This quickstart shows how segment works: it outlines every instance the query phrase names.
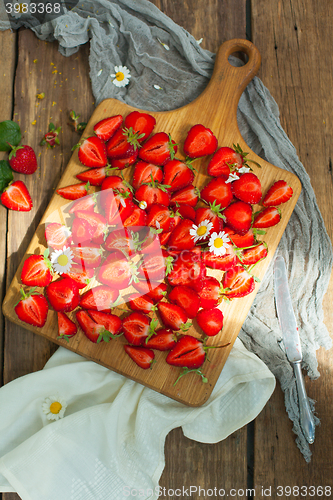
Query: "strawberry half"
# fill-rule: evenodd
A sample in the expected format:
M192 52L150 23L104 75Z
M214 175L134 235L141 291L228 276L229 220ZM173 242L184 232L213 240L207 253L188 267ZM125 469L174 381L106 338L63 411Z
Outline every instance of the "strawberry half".
M29 291L29 293L24 292L23 287L20 290L21 295L21 299L15 307L15 312L20 320L31 325L39 327L43 327L46 322L48 311L48 304L46 298L42 295L35 292L34 288Z
M80 301L80 306L85 309L91 310L95 310L103 312L110 312L113 307L119 296L119 291L104 285L100 285L89 290L82 295Z
M217 207L215 203L209 207L201 207L196 210L195 223L197 226L204 221L207 220L213 224L213 226L210 231L206 238L202 238L201 241L207 240L213 232L220 232L223 228L223 217L222 212L219 205Z
M79 289L75 281L69 278L63 278L49 284L46 288L46 293L49 301L51 305L55 311L66 312L74 310L79 304L80 300Z
M126 227L133 227L138 226L136 227L146 226L147 224L147 214L144 209L143 211L140 207L134 206L130 215L124 220L123 221L123 226Z
M70 338L74 336L77 332L77 327L75 323L64 313L59 311L58 313L57 311L58 325L58 339L64 339L68 342Z
M166 302L159 302L157 306L162 321L165 326L173 330L179 330L186 331L191 325L191 323L187 323L188 316L183 308L175 304L170 304Z
M76 211L75 215L79 218L87 221L95 230L93 235L92 240L95 245L101 245L104 241L104 236L107 230L107 222L105 218L101 214L93 212L81 211Z
M147 113L143 113L138 111L134 111L125 117L125 126L132 129L139 134L139 142L143 142L152 132L154 128L156 123L156 119L151 115Z
M236 152L234 149L227 147L220 147L216 152L211 159L208 165L207 170L208 175L210 175L214 177L218 177L222 176L225 180L227 180L231 171L240 168L243 164L243 158L241 154Z
M252 209L251 205L246 203L242 201L236 201L227 207L224 211L224 215L226 219L226 224L238 234L241 235L245 235L249 230L251 226L252 222Z
M85 183L89 182L91 186L101 186L103 181L104 181L107 176L108 171L108 167L98 167L100 168L96 168L90 169L76 175L77 179Z
M258 177L250 172L242 174L238 180L232 182L231 187L232 192L235 197L244 202L252 204L257 204L261 200L262 194L261 183Z
M193 251L183 251L174 263L173 268L168 275L168 280L171 286L184 285L192 287L197 291L202 288L203 280L206 276L206 267L201 260L201 256Z
M90 341L94 343L98 343L104 340L108 342L112 336L106 329L104 325L97 323L89 316L88 312L84 310L79 310L81 311L76 312L76 318L79 324L85 335Z
M33 206L33 202L26 186L22 181L18 180L13 182L5 189L1 195L0 199L2 204L7 208L16 211L22 211L27 212L31 210Z
M218 334L222 330L223 326L223 314L219 309L215 308L209 309L203 309L198 312L196 319L199 326L207 336L214 336Z
M138 155L138 150L136 149L132 155L128 157L124 158L112 158L110 161L111 164L111 168L115 168L121 170L128 168L136 162Z
M78 154L78 158L81 163L85 166L95 168L99 167L103 167L107 165L107 161L106 148L104 142L98 137L92 136L82 140L84 141L73 148L79 147Z
M143 369L150 369L155 357L154 352L150 349L145 347L124 345L125 351L130 357L139 367Z
M192 207L195 207L199 199L199 192L197 188L190 184L190 185L187 186L183 188L172 194L170 201L170 205L173 206L184 205L184 204L188 205Z
M145 143L140 150L138 155L140 159L146 162L156 164L154 165L160 166L165 165L170 159L174 159L174 155L176 154L177 150L177 145L172 141L171 136L164 132L160 132L155 134L149 139Z
M193 221L194 223L196 215L196 211L193 207L193 206L186 204L182 204L178 206L176 211L180 214L181 217L185 219L189 219Z
M224 274L222 282L224 289L223 294L228 298L244 297L253 291L255 287L254 277L247 272L242 266L237 266L233 269L228 271Z
M168 206L170 201L170 195L167 190L166 186L152 181L152 182L142 185L136 190L135 194L135 198L140 202L146 202L148 209L152 205L157 203L163 205Z
M275 207L268 207L258 213L254 218L253 228L262 229L274 226L280 222L281 218L281 212L279 208Z
M195 124L189 131L185 140L184 145L184 150L185 154L191 158L196 158L212 154L215 152L218 144L217 138L216 138L211 130L205 127L201 124Z
M128 302L129 307L134 311L139 311L144 313L147 314L154 311L155 309L154 305L154 301L149 297L146 295L142 295L139 293L135 294L132 294Z
M243 235L241 235L237 234L234 230L226 226L223 229L226 234L227 234L231 241L236 247L241 248L252 246L255 242L255 238L252 229L251 229Z
M78 264L72 264L71 268L70 269L67 273L63 273L61 277L65 277L70 278L75 281L79 289L83 289L87 286L94 275L94 269L88 268L87 269L82 266Z
M141 281L139 281L133 284L134 288L139 292L142 294L146 295L151 298L154 302L155 303L159 302L162 298L164 298L167 292L167 286L164 282L159 284L152 282L153 283L148 282L145 280Z
M81 245L76 246L74 245L70 247L73 254L73 261L80 265L84 268L96 268L100 265L101 261L101 250L100 246L92 243L88 243L83 246Z
M78 244L84 245L91 241L95 231L95 228L91 225L85 219L75 218L72 225L72 240L75 245L80 245Z
M174 226L173 214L166 206L156 203L158 204L153 204L149 206L147 217L147 224L149 227L153 227L160 230L161 228L162 232L166 232L171 231Z
M184 367L192 369L196 369L203 365L206 358L206 351L203 342L194 337L187 335L183 335L177 342L175 346L169 353L166 358L167 363L173 366L180 367Z
M133 277L133 265L121 252L116 250L108 256L99 269L97 277L98 281L104 284L113 289L120 290L124 289L128 287Z
M75 200L83 197L87 195L87 184L85 183L77 183L79 184L75 184L61 188L60 188L56 190L57 194L58 194L64 198L70 200Z
M226 207L231 203L233 196L229 182L227 184L222 176L211 180L201 191L201 199L205 201L206 203L211 204L215 203L216 205L220 205L221 210Z
M71 204L69 210L67 211L71 214L75 213L79 211L85 211L94 212L94 210L96 203L95 197L92 195L88 195L86 196L81 198L75 201Z
M111 252L116 250L120 250L121 252L125 251L128 255L132 255L134 248L134 243L127 229L116 229L111 231L108 235L103 245L103 246L107 251Z
M163 170L164 172L163 183L170 186L169 191L173 192L183 188L192 183L194 179L194 174L187 164L179 160L175 159L171 160L165 164Z
M64 246L68 246L68 242L70 234L70 231L63 225L59 223L50 223L46 225L45 234L45 238L47 242L48 246L56 250L62 249Z
M88 310L90 317L97 323L104 326L105 330L110 333L114 336L119 336L122 332L122 320L118 316L111 313L104 312L93 310Z
M140 312L135 311L123 319L123 326L124 336L129 343L136 346L142 345L148 336L149 332L150 318L146 315Z
M268 253L268 248L266 244L267 243L262 243L255 246L255 247L244 250L243 255L242 253L241 261L243 265L252 265L266 258Z
M131 188L128 183L122 179L122 177L114 175L110 176L108 176L103 182L101 188L102 190L106 190L110 189L114 190L117 194L118 192L129 193L129 195L132 195Z
M215 278L210 276L206 278L203 282L203 287L198 293L200 300L200 304L203 309L211 309L216 307L221 301L221 286L219 281Z
M143 261L138 269L139 273L139 278L141 279L145 278L149 282L160 282L164 279L167 272L167 266L170 266L170 262L167 261L165 256L160 252L153 254L143 254ZM172 263L172 258L170 255L169 259Z
M163 172L161 168L154 164L141 161L138 161L134 169L132 183L133 189L137 190L142 184L151 182L151 179L157 183L161 183L163 178Z
M229 246L227 253L222 256L215 256L212 252L208 251L204 251L202 254L202 261L205 265L205 266L209 267L213 269L218 269L222 271L226 271L233 268L237 265L238 259L233 249Z
M136 152L140 145L139 143L140 135L131 128L120 128L115 133L107 143L106 148L107 157L112 160L113 159L125 159L133 156Z
M156 334L152 336L149 340L145 342L146 347L157 350L162 351L166 351L172 349L176 344L176 338L175 333L171 330L161 329L157 331L156 330Z
M114 134L122 125L123 119L122 115L117 115L108 117L102 120L95 124L93 129L98 138L102 140L102 141L106 141L110 139Z
M200 305L200 298L197 292L188 286L184 285L179 285L174 287L168 296L169 301L183 308L189 318L191 319L195 318L199 309Z
M276 206L286 202L292 197L293 193L293 189L283 180L279 180L272 185L266 194L263 200L262 204L267 207L268 206Z
M48 258L42 255L30 255L25 261L21 273L21 279L22 283L28 286L33 286L44 287L48 285L52 280L52 266Z
M168 241L168 245L170 249L175 250L188 250L194 247L194 242L190 233L190 229L191 229L193 225L193 221L189 219L183 219L173 230Z

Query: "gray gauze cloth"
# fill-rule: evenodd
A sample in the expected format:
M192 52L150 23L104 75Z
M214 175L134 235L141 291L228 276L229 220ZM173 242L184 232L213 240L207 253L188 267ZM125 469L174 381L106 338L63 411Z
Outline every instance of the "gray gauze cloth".
M199 43L188 33L146 0L120 0L116 1L96 0L84 0L64 15L37 28L28 20L17 19L17 26L24 25L32 29L40 39L51 41L58 40L60 52L67 57L79 50L79 46L90 41L90 74L93 91L97 104L106 98L115 98L133 106L148 110L172 110L193 101L206 87L212 74L215 54L201 48ZM243 137L252 150L267 161L298 176L302 183L302 192L278 248L278 253L284 257L287 263L293 306L297 316L304 358L303 366L312 380L318 377L316 350L322 346L327 349L331 347L331 340L323 321L322 301L328 285L332 263L332 247L319 211L309 177L299 160L296 151L280 125L278 107L269 92L258 78L254 78L241 96L238 109L238 124ZM274 304L272 267L271 263L239 336L247 348L259 356L279 380L284 393L287 412L293 423L293 430L297 435L296 442L306 461L310 461L311 452L300 428L296 384L292 368L281 345L281 335ZM118 89L112 82L111 76L116 65L126 65L131 73L130 84ZM2 16L1 29L7 29L9 25Z

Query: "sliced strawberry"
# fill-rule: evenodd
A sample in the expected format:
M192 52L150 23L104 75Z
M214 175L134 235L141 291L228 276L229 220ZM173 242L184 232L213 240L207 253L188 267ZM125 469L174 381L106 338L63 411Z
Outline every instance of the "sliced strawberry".
M103 336L106 332L104 325L96 323L89 315L87 311L83 310L79 310L81 311L76 312L76 318L78 322L86 337L93 343L97 343L103 340L104 338ZM106 338L110 338L108 335Z
M108 224L117 224L122 225L122 222L127 219L130 215L135 207L130 195L126 192L121 192L116 195L114 190L109 189L109 190L102 191L100 198L100 203L105 213L106 220Z
M116 115L114 116L108 117L102 120L95 124L93 129L95 133L102 141L106 141L110 139L114 134L121 126L124 118L120 115Z
M252 209L251 205L241 201L236 201L227 207L224 211L224 215L226 219L226 224L238 234L245 235L249 230L251 226L252 222Z
M136 227L146 226L147 224L147 213L143 210L140 208L136 206L135 205L132 209L131 215L128 216L123 222L123 226L126 227L133 227L138 226Z
M96 203L95 197L92 195L87 195L75 201L71 204L71 208L67 211L70 213L74 213L74 214L78 211L85 211L94 212L94 210Z
M2 204L9 209L17 211L30 211L33 205L31 197L25 185L22 181L18 180L13 182L5 189L1 195L0 199Z
M134 243L127 229L116 229L111 231L108 235L103 245L103 246L107 251L111 252L115 250L125 251L128 255L132 255L134 250Z
M147 140L140 150L138 155L140 159L146 162L154 164L160 166L164 165L171 159L173 159L177 151L177 145L172 141L170 136L164 132L160 132L155 134Z
M123 319L123 327L124 335L127 341L131 344L137 346L142 345L148 336L149 332L150 318L146 315L140 312L135 311L128 316Z
M89 182L91 186L101 186L107 175L107 167L98 167L100 168L96 168L90 169L76 175L77 178L81 181L85 183Z
M238 199L247 203L253 204L257 204L261 200L262 194L261 183L259 179L256 175L250 172L241 175L238 180L232 182L231 187L232 192L234 196Z
M121 334L122 330L122 320L116 315L109 313L93 310L88 310L89 315L94 321L100 325L103 325L106 331L111 333L114 336Z
M74 310L79 304L80 300L79 289L75 281L69 278L63 278L59 280L51 282L46 288L46 293L49 301L51 305L55 311L66 312Z
M47 301L44 296L35 292L33 287L27 294L21 287L20 292L22 297L14 309L16 313L20 320L31 325L39 327L43 327L46 323L48 311L48 305Z
M201 260L201 256L193 251L182 251L175 262L174 262L172 271L168 275L168 279L169 283L173 286L180 285L187 285L193 288L198 291L202 288L203 279L206 277L206 268Z
M145 342L146 347L157 350L162 351L166 351L171 349L175 346L177 341L175 333L171 330L163 329L159 329L154 336L152 336L149 340Z
M47 223L45 231L45 238L49 247L51 247L56 250L62 249L64 246L68 246L68 242L70 234L70 231L63 225L59 223Z
M163 172L161 168L154 164L141 161L138 161L134 169L132 183L133 188L136 190L144 183L152 182L152 180L157 183L161 183L163 178Z
M254 277L248 273L242 266L237 266L233 269L228 271L224 274L222 282L224 289L224 295L228 298L243 297L247 295L253 291L255 287Z
M138 150L135 150L133 154L131 156L124 158L112 158L110 162L112 168L116 168L120 170L122 170L128 168L136 162L138 155Z
M145 347L125 345L124 344L124 348L126 352L131 358L140 368L147 369L151 368L155 356L152 350Z
M70 269L67 273L63 273L61 277L66 277L70 278L75 281L79 289L83 289L87 286L94 275L94 270L91 268L85 268L79 264L72 264L71 268Z
M164 256L161 252L157 252L157 253L149 255L143 254L143 261L138 270L139 272L139 278L141 279L145 278L149 282L161 282L165 278L166 272L167 263Z
M220 291L221 289L221 284L216 278L209 276L203 282L203 287L198 293L200 300L201 307L204 309L211 309L216 307L222 300Z
M227 147L220 147L216 152L211 159L208 165L207 170L208 175L210 175L214 177L218 177L222 176L225 180L227 180L231 171L240 168L243 164L243 158L241 154L236 152L234 149Z
M209 308L200 310L197 316L197 322L199 326L207 336L214 336L218 334L222 330L223 326L223 314L219 309L215 308Z
M174 287L168 296L169 301L183 308L187 314L188 318L192 319L196 317L198 311L200 306L200 298L197 292L188 286L183 285L179 285Z
M30 255L25 261L21 273L21 279L22 283L28 286L34 286L43 287L48 285L52 281L51 264L49 260L42 255Z
M91 136L83 140L83 142L79 145L78 156L79 161L84 165L88 167L94 168L103 167L107 165L107 161L106 148L104 142L100 138L95 136Z
M171 231L174 226L174 222L171 211L165 206L157 203L158 204L153 204L149 206L147 217L147 224L149 227L153 227L157 229L161 229L163 233L166 232Z
M159 184L154 181L146 185L142 185L137 189L135 193L135 198L140 202L145 200L148 209L152 205L157 203L163 205L168 206L170 201L170 195L167 191L164 185Z
M166 302L159 302L157 306L162 321L165 326L174 330L179 330L186 331L191 325L191 323L187 323L188 316L183 308L175 304L170 304Z
M268 207L258 213L254 218L253 228L261 229L270 227L274 226L280 222L281 218L281 211L276 207Z
M263 200L262 204L267 207L268 206L276 206L286 202L292 197L293 193L293 189L283 180L279 180L272 185L266 194Z
M124 289L128 287L132 279L132 267L131 263L121 252L116 250L108 256L99 269L97 277L98 281L114 289L119 290Z
M223 230L228 236L231 241L236 247L241 248L252 246L255 242L255 238L252 230L251 229L243 235L241 235L237 234L234 230L226 226L225 226Z
M57 194L58 194L64 198L70 200L75 200L83 197L87 195L87 184L85 183L77 183L79 184L75 184L61 188L60 188L56 190Z
M91 241L95 232L95 228L91 225L86 220L78 218L74 218L72 226L72 239L75 245L79 245L80 244L84 245Z
M218 145L218 142L212 131L201 124L195 124L189 131L185 140L184 145L184 150L185 154L191 158L196 158L212 154L215 152Z
M163 170L164 172L163 183L170 186L169 191L174 192L185 187L193 182L194 178L194 174L187 164L179 160L175 159L171 160L165 164Z
M223 228L223 222L222 213L218 208L216 211L210 207L201 207L196 210L195 224L198 226L199 224L205 222L203 221L208 221L213 224L213 225L206 237L201 239L200 241L204 241L208 239L213 232L220 232Z
M92 243L88 243L87 245L83 246L80 245L76 246L74 245L70 247L73 254L73 261L85 268L96 268L100 265L101 261L101 250L100 246Z
M177 208L176 212L178 212L182 218L187 219L189 219L193 221L195 220L196 212L193 206L185 204L180 204Z
M75 323L64 313L59 311L58 313L57 311L58 325L58 339L63 339L67 340L67 341L77 333L77 327Z
M252 265L266 258L268 253L268 248L266 244L267 243L261 243L253 248L245 249L241 258L241 261L243 265Z
M95 228L95 231L92 239L93 243L97 245L101 245L104 241L104 236L107 230L107 222L105 218L101 214L93 212L77 211L75 214L78 218L86 220L89 224Z
M139 134L139 142L143 142L152 132L154 128L156 123L156 119L151 115L147 113L143 113L138 111L134 111L125 117L125 126L132 129Z
M95 310L103 312L110 312L119 296L119 291L104 285L100 285L87 291L81 296L80 305L82 308L90 310Z
M128 193L130 197L131 196L132 196L131 190L129 186L120 176L112 175L113 176L108 176L103 182L101 187L102 191L105 190L111 189L115 191L115 195L116 194L120 192Z
M172 194L170 201L170 205L173 206L184 205L190 205L191 207L195 207L199 199L199 192L197 188L192 185L189 185Z
M142 295L139 293L135 294L132 294L128 303L129 307L134 311L139 311L148 314L153 311L154 311L154 302L151 298L146 295Z
M189 335L185 335L177 341L175 346L168 354L166 358L167 363L173 366L182 367L186 367L190 369L196 369L203 365L206 358L206 352L204 348L203 342L194 337Z
M131 157L135 152L139 146L138 138L139 134L132 130L134 129L120 128L115 133L107 143L106 145L107 157L110 159L123 159Z
M194 243L190 231L193 225L193 221L189 219L183 219L173 230L170 237L168 241L168 245L170 249L177 250L188 250L194 247Z
M220 205L221 210L222 209L228 206L231 202L233 197L230 185L229 183L226 183L223 177L219 177L211 180L201 191L201 199L205 201L206 203L211 204L215 203L216 205Z
M152 282L153 283L148 282L145 280L141 281L140 281L133 284L134 288L139 292L146 295L150 298L156 303L160 301L163 297L165 297L167 290L167 286L164 282L159 284Z
M205 265L206 266L213 269L218 269L222 271L226 271L233 268L237 265L238 259L235 253L231 246L226 253L222 256L217 256L213 253L209 251L204 251L202 254L202 260Z

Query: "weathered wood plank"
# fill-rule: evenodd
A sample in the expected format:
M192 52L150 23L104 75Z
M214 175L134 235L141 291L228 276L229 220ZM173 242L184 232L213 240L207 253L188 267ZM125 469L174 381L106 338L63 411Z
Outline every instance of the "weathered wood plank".
M324 56L322 48L332 46L333 35L327 19L332 18L333 6L328 2L322 3L316 0L306 0L302 2L266 2L262 0L252 0L252 25L253 41L262 55L262 64L259 75L279 105L282 125L296 148L300 158L310 176L328 232L333 237L333 219L332 215L333 201L332 178L332 112L333 98L330 79L333 68L332 58ZM291 423L284 411L284 404L281 390L277 389L270 402L255 421L255 466L254 481L256 486L328 485L332 486L332 447L327 444L332 441L333 435L331 404L333 381L333 365L331 353L321 350L318 355L320 378L313 382L307 381L308 395L316 400L316 409L322 425L317 429L311 464L307 465L297 449ZM324 301L326 324L331 330L332 318L331 306L333 297L332 283ZM271 498L277 498L276 490Z

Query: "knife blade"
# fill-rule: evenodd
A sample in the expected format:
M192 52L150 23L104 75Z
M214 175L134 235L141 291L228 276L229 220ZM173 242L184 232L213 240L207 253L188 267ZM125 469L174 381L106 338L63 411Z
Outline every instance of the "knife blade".
M291 300L288 283L287 274L284 258L281 256L277 256L274 263L274 287L276 308L280 326L282 332L284 345L288 359L293 366L296 380L297 389L300 412L300 423L304 436L311 445L314 441L315 433L315 425L313 415L309 403L305 388L304 381L301 369L302 353L300 339L298 331L297 324Z

